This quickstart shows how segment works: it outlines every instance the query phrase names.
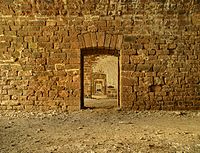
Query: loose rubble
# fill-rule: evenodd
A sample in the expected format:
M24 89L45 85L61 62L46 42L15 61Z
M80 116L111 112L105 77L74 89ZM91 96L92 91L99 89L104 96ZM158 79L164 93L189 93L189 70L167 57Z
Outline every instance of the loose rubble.
M158 153L200 153L200 119L199 112L195 111L182 112L182 111L177 112L155 111L143 111L139 112L135 111L119 111L111 109L105 110L101 109L91 110L83 110L83 111L68 113L62 113L54 111L42 112L36 112L4 111L0 112L0 153L57 153Z

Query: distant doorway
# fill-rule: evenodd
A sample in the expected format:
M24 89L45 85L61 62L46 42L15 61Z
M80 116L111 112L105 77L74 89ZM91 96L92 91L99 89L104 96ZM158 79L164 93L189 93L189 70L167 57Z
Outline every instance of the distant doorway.
M86 50L81 50L81 108L112 108L119 107L120 105L120 89L119 91L120 83L119 78L120 73L119 62L119 52L115 50L91 49L84 49Z

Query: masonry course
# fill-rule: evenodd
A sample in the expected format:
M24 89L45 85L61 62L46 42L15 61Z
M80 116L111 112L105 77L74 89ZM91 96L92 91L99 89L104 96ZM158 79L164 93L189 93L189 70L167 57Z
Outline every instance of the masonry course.
M71 111L80 109L80 87L81 50L92 51L98 53L98 50L116 50L120 52L120 92L121 108L125 109L144 110L200 110L200 104L200 2L197 0L129 0L76 0L37 0L39 1L29 0L24 1L16 0L0 0L0 105L0 109L5 110L54 110Z

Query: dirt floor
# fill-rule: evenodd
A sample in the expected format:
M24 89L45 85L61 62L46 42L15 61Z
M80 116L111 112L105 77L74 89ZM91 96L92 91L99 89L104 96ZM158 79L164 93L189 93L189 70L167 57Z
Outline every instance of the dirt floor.
M181 111L170 112L160 111L145 111L141 112L131 111L122 111L115 109L88 109L77 112L65 113L60 113L51 111L43 113L33 112L16 112L10 111L4 112L0 112L0 153L200 153L200 112L190 111L191 112Z
M84 105L86 108L90 108L94 109L98 108L96 109L101 108L99 109L103 108L107 109L116 108L118 107L118 103L117 99L107 98L98 98L100 99L96 98L97 99L84 98Z

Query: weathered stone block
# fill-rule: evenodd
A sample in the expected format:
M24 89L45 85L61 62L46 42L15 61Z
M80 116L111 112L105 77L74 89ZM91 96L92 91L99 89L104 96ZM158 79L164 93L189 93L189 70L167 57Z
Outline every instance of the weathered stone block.
M130 94L121 95L123 96L121 98L122 102L122 109L123 107L127 107L131 108L136 101L136 94L134 93Z
M117 37L117 35L112 35L110 46L110 49L116 49Z
M138 56L133 55L131 56L130 57L130 62L133 64L143 64L145 61L144 57L141 55L136 55Z
M98 42L97 40L98 46L99 47L101 47L99 48L104 47L105 39L105 33L103 32L98 32L97 34L97 38Z
M116 49L120 50L122 45L123 39L123 35L118 35L118 36L116 44Z
M19 71L18 74L18 76L32 76L32 71Z
M154 85L160 85L164 84L164 81L162 77L154 77Z
M137 38L136 36L129 35L125 35L124 37L124 41L127 42L134 42L138 39Z
M0 41L0 48L5 50L6 49L11 46L10 45L10 44L11 43L7 42L2 41L1 43Z
M92 47L97 47L97 37L96 33L91 33L91 34Z
M123 54L121 63L124 64L130 64L129 57L129 55L124 55Z
M132 94L133 90L132 86L123 86L121 90L122 90L123 94L124 93Z
M46 26L56 26L57 22L58 21L53 20L49 20L47 21L46 22Z
M86 47L85 44L84 37L82 35L78 35L79 44L80 48L85 48Z
M131 86L138 85L139 84L139 80L138 77L126 78L128 77L122 77L121 82L123 86Z
M155 55L156 54L156 50L152 49L148 51L148 54L151 55Z
M148 72L152 71L153 66L152 65L142 64L138 64L136 70L136 71L143 72Z
M154 82L153 77L144 77L144 81L143 79L145 85L149 86L153 84L154 83L153 80Z
M45 20L34 20L36 21L33 20L28 23L30 26L45 26L46 22Z
M196 25L200 25L200 14L193 14L192 17L192 24Z
M21 103L19 101L15 100L3 100L1 103L1 105L6 106L17 106Z
M86 33L88 34L84 34L84 40L86 48L88 48L92 46L92 41L90 33Z
M105 43L105 48L109 48L110 46L112 35L110 34L106 34Z
M125 71L133 71L133 73L136 69L136 65L130 64L123 64L122 66L122 70Z

